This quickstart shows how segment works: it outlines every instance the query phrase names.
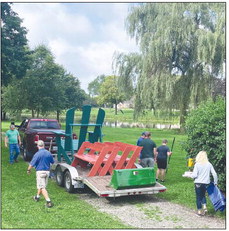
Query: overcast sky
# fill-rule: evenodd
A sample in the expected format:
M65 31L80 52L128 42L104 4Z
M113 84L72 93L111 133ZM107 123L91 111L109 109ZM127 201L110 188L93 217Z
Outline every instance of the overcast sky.
M23 21L23 25L28 29L27 39L29 40L29 46L32 49L41 44L47 45L51 50L55 57L56 63L63 65L66 71L71 73L81 81L81 87L87 92L88 83L92 81L98 76L103 74L108 75L112 75L112 58L115 51L126 53L136 51L137 47L135 41L130 39L125 30L125 20L128 14L131 3L14 3L12 8Z

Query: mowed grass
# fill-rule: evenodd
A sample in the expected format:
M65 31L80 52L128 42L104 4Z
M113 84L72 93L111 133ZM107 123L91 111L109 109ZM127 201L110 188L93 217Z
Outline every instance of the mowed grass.
M7 229L72 229L122 229L131 228L124 225L118 220L104 213L100 212L84 201L80 200L78 194L70 194L60 187L52 180L49 181L48 190L49 194L55 205L53 208L49 209L44 207L45 202L43 198L39 203L32 201L32 197L36 192L35 172L34 169L31 175L27 175L26 171L28 164L21 159L19 163L11 166L8 163L8 150L2 146L2 228ZM183 173L188 170L186 163L186 154L182 148L182 143L186 140L186 136L175 130L163 130L149 129L152 134L152 139L156 142L157 146L161 145L161 141L165 138L169 140L168 147L172 145L173 138L176 137L173 152L166 177L166 181L164 184L167 188L166 192L161 193L151 196L163 198L169 201L180 204L195 210L196 208L194 187L193 180L182 177ZM103 127L104 134L103 141L119 141L132 144L136 144L136 140L140 135L143 129L137 128L115 128ZM210 202L208 201L209 214L225 217L225 213L215 212ZM8 127L10 123L2 123L2 130L5 131ZM98 197L98 200L102 199Z
M2 142L2 155L1 159L2 173L2 229L123 229L132 228L129 226L123 225L120 221L105 213L99 212L89 204L82 200L80 200L78 194L70 194L66 192L64 188L57 186L54 180L49 180L48 188L47 188L51 199L54 203L54 208L45 208L45 201L42 196L40 202L34 202L31 197L36 194L37 188L36 190L35 170L32 171L31 175L27 175L26 171L29 163L24 162L20 156L18 164L11 165L7 162L9 157L8 150L4 146L4 142ZM8 127L9 123L2 123L2 132Z
M163 124L175 124L179 123L179 112L173 112L173 115L168 116L170 115L166 112L158 111L157 112L155 116L152 110L146 110L144 114L138 117L137 121L133 121L133 117L134 109L122 109L122 111L118 110L117 115L115 115L115 109L113 108L104 108L102 109L105 110L106 117L105 115L105 121L116 122L114 121L131 122L142 122L148 124L162 123ZM95 122L97 117L98 112L98 108L92 107L91 109L90 120L91 122ZM80 121L82 117L82 111L80 110L76 110L75 113L75 121ZM22 114L22 118L27 118L25 117L31 118L31 112L27 110L24 110ZM60 119L62 124L64 125L65 121L66 113L64 110L60 115ZM51 113L46 117L51 118L55 118L56 120L56 114Z

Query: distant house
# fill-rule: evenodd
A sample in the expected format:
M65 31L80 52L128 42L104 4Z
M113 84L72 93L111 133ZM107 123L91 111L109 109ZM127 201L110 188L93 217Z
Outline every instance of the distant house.
M120 110L129 108L133 108L134 106L133 99L130 99L130 100L122 102L121 102L117 105L117 109ZM115 108L115 105L114 106Z

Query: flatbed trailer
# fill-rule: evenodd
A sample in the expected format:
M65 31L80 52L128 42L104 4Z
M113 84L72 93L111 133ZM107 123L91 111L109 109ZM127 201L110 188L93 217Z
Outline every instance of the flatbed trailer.
M56 181L59 186L64 186L67 192L72 193L78 188L82 188L86 185L92 190L100 197L116 197L133 195L154 194L165 191L166 187L161 184L157 182L153 185L146 185L144 186L140 185L130 186L126 188L116 189L111 185L112 177L112 172L118 167L116 166L121 166L119 169L128 169L136 172L143 167L136 163L135 162L135 156L139 155L141 148L134 145L124 144L124 145L118 142L119 147L121 145L125 146L123 153L123 155L127 154L126 150L128 149L128 151L135 150L132 154L132 158L122 158L122 156L116 155L114 151L115 150L114 144L109 143L104 143L90 144L89 142L85 142L81 147L81 148L75 156L75 160L73 160L72 164L62 163L58 162L53 165L53 170L55 173ZM95 151L96 150L100 149L100 154L96 155L92 154L91 150ZM107 153L110 146L112 150L108 155ZM90 149L89 153L85 153L86 149ZM100 156L105 155L102 157Z
M89 123L91 109L91 105L84 105L82 108L82 118L80 124L75 124L74 119L75 107L68 110L66 114L66 128L65 132L54 132L56 136L56 141L58 149L56 163L53 165L52 170L55 174L56 181L59 186L64 186L69 193L73 192L77 189L82 188L86 185L100 197L116 197L130 195L153 194L165 191L166 187L156 182L154 169L144 169L138 164L136 162L140 154L142 147L137 146L120 142L102 142L102 126L106 112L100 108L98 112L96 122L92 124ZM73 126L80 126L80 133L77 147L74 148L73 135ZM88 132L87 129L92 126L95 127L93 132ZM86 140L87 132L89 136L89 142L84 140ZM64 140L60 139L64 137Z
M116 197L134 195L153 194L157 194L157 193L166 191L166 187L161 184L157 182L154 186L142 187L138 187L123 189L115 189L110 186L112 175L100 176L93 176L89 177L87 176L90 170L91 169L81 168L80 166L74 167L65 163L57 163L53 165L53 171L55 171L57 184L60 186L64 186L67 192L72 193L77 189L82 188L86 185L100 197ZM139 168L139 165L135 166Z

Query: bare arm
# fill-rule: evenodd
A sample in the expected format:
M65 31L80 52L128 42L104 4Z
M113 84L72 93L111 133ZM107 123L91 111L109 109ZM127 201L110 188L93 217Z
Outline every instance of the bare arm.
M8 138L9 137L5 136L5 147L8 147Z
M28 169L27 170L27 174L30 174L31 170L33 167L34 166L29 165Z
M157 148L155 148L153 149L154 157L155 161L157 159L158 151L157 153Z
M172 152L167 152L167 155L170 156L172 155Z
M21 139L19 134L18 137L19 145L21 145Z

